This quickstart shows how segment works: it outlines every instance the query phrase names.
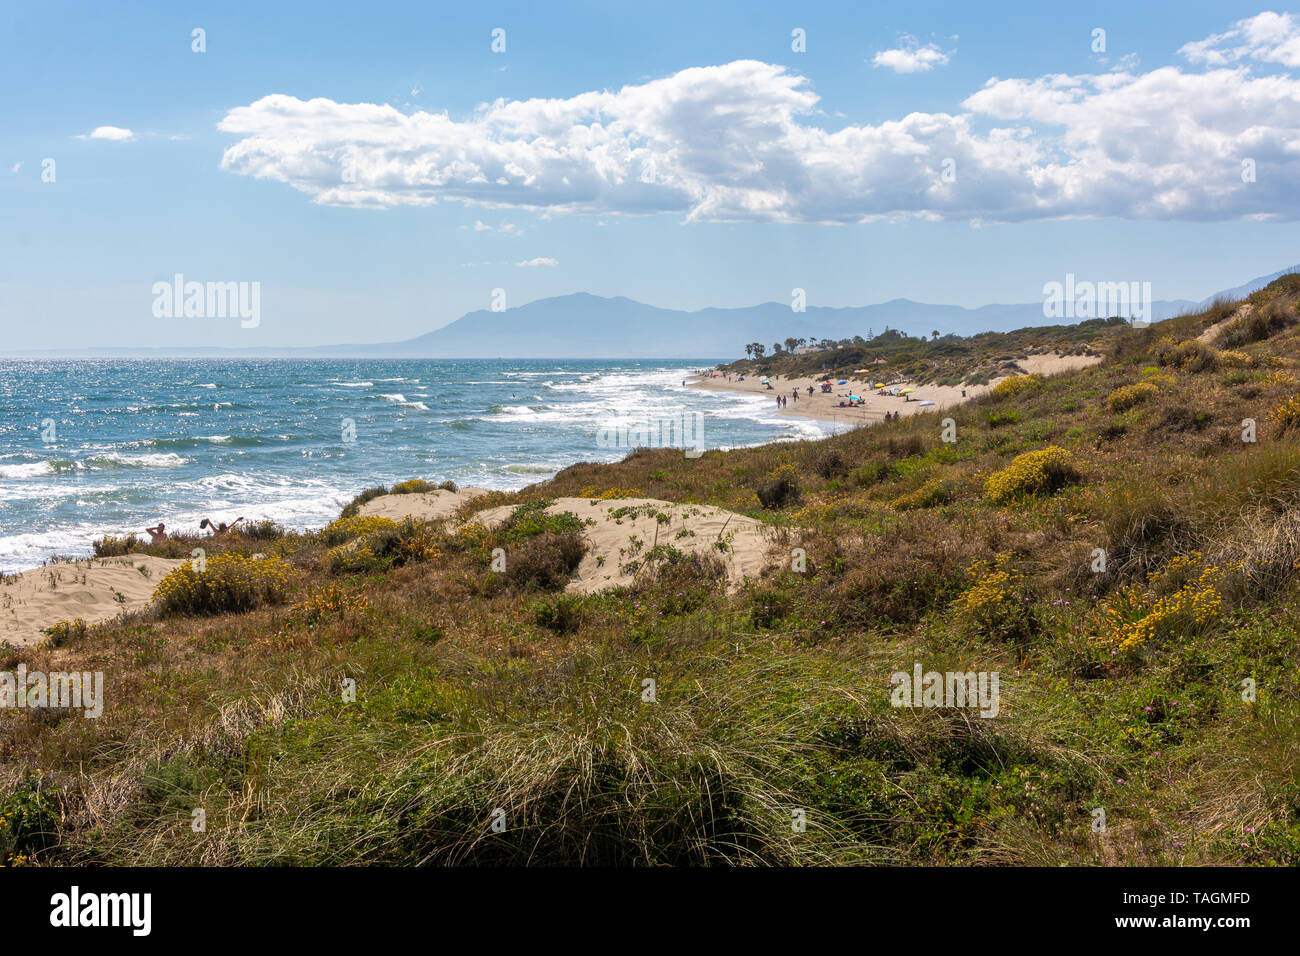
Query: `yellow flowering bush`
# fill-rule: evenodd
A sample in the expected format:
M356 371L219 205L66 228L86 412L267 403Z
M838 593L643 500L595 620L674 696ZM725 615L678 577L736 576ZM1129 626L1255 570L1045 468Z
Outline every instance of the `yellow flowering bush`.
M1217 350L1194 338L1175 343L1173 339L1167 336L1156 344L1155 353L1159 365L1177 368L1183 371L1194 373L1214 369L1218 363L1219 355Z
M390 519L376 516L359 516L342 517L332 522L320 531L321 542L328 546L336 546L360 537L384 531L397 531L398 523Z
M599 492L595 485L582 487L579 492L579 497L594 500L614 500L618 499L642 497L642 493L639 489L609 488Z
M1221 350L1217 357L1219 366L1223 368L1248 368L1254 365L1254 361L1248 353L1238 350Z
M991 394L996 397L1004 397L1017 395L1035 389L1042 384L1043 378L1039 373L1032 373L1027 375L1010 377L1002 381L991 390Z
M293 605L290 611L290 618L297 623L309 626L317 624L326 618L342 616L346 614L363 612L371 608L368 599L361 590L347 590L334 583L308 593L304 600Z
M1277 406L1270 414L1268 421L1277 426L1280 431L1286 432L1300 426L1300 395L1289 399Z
M1146 401L1158 393L1159 389L1153 381L1144 381L1138 383L1122 386L1111 392L1106 402L1111 411L1119 412L1127 410Z
M976 576L975 583L958 597L952 607L955 623L959 631L969 636L1014 641L1022 641L1032 636L1038 626L1032 605L1023 592L1023 579L1016 571L979 562L971 570Z
M155 588L153 599L163 614L213 614L248 611L266 603L275 603L283 600L289 588L291 570L288 564L276 557L257 559L238 553L224 552L207 558L203 571L197 570L193 562L187 562L166 575Z
M326 556L326 562L331 571L338 573L364 572L392 564L401 565L431 560L439 554L439 537L428 524L408 518L401 525L391 521L374 526L363 534L331 549Z
M76 619L59 621L44 630L48 645L55 648L63 646L74 640L83 639L87 633L87 622L81 618Z
M1225 602L1222 592L1225 572L1219 568L1205 565L1199 553L1174 558L1163 568L1148 575L1146 586L1135 584L1124 587L1108 600L1100 612L1100 641L1118 652L1127 654L1158 645L1172 638L1186 638L1202 633L1223 615Z
M1043 449L1022 454L1013 459L1010 465L990 476L985 483L985 493L994 503L1001 503L1040 493L1051 493L1080 480L1074 457L1069 451L1058 446L1049 446Z
M895 498L890 504L896 509L904 510L934 507L954 501L960 490L960 484L952 479L932 478L913 491Z
M1175 382L1175 378L1169 373L1157 367L1149 366L1142 369L1141 374L1143 379L1159 386L1172 386Z

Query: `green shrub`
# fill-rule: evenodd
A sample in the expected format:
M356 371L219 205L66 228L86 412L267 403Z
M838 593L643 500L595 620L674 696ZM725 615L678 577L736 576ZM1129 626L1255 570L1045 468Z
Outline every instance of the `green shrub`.
M771 510L778 510L797 501L802 493L797 474L791 465L782 465L770 473L766 479L758 484L755 490L762 507Z
M552 514L546 510L554 504L553 499L539 499L526 502L514 509L497 530L497 538L508 541L516 541L546 533L557 533L580 532L583 526L581 520L571 512Z
M558 634L571 634L577 632L581 626L584 612L584 598L580 595L563 593L540 599L533 605L533 615L535 623Z
M436 486L428 481L421 479L411 479L394 485L389 492L391 494L403 494L426 493L435 490Z
M142 545L133 532L121 538L105 534L103 538L93 540L92 545L94 555L101 558L121 556L140 550Z
M55 845L61 818L57 801L57 791L52 787L44 787L35 778L27 778L13 791L0 796L0 868L33 862L36 857Z
M506 571L502 574L492 573L489 580L503 579L513 590L524 591L533 589L560 590L565 587L586 553L586 543L579 531L547 531L515 541L506 548Z
M239 533L248 538L259 541L272 541L281 539L288 533L283 526L272 520L262 520L242 525L237 529Z
M382 484L362 491L340 512L340 519L352 518L358 515L361 506L374 499L388 494L388 488Z

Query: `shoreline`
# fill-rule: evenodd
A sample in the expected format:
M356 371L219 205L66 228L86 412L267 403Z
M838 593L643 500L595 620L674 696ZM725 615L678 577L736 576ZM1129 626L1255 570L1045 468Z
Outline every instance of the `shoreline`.
M987 385L949 386L930 384L920 385L908 379L874 377L870 371L832 378L833 387L828 395L821 390L823 378L771 376L772 389L763 384L761 374L746 375L742 382L736 378L712 377L713 370L686 378L686 387L710 391L721 391L765 396L775 405L778 394L788 399L787 407L770 409L777 415L832 423L849 427L861 427L883 422L887 412L904 417L942 410L963 404L988 393L998 384L1011 376L993 377ZM1017 360L1021 374L1052 375L1088 367L1102 361L1099 356L1066 355L1044 353ZM900 389L900 394L883 393L876 383ZM847 405L850 394L863 399L865 403L851 407ZM912 389L908 396L901 395L901 389ZM799 392L798 401L792 395L796 388Z

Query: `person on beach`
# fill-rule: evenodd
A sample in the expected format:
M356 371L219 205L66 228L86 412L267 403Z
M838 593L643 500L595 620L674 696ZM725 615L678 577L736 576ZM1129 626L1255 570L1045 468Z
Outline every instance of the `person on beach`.
M165 524L160 521L156 527L148 527L144 530L151 536L151 544L156 545L160 544L167 540L167 535L165 529Z
M797 403L799 396L799 391L797 387L793 389L793 397L795 402Z
M214 536L222 536L235 529L236 525L244 520L243 515L228 525L224 522L216 523L212 522L209 518L202 519L200 523L200 530L209 529Z

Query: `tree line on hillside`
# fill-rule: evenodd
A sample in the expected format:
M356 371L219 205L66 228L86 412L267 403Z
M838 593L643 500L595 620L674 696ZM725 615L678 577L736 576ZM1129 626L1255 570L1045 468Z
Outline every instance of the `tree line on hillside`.
M859 335L837 340L829 338L804 338L788 337L782 342L772 343L772 357L796 354L798 349L810 346L818 350L832 350L838 348L865 347L882 340L896 340L913 338L904 331L887 329L878 337L869 329L869 339ZM767 347L759 342L751 342L744 347L745 354L752 359L759 360L768 356ZM961 341L962 337L952 333L941 337L939 330L932 330L930 341ZM918 337L916 341L925 341L924 337Z

